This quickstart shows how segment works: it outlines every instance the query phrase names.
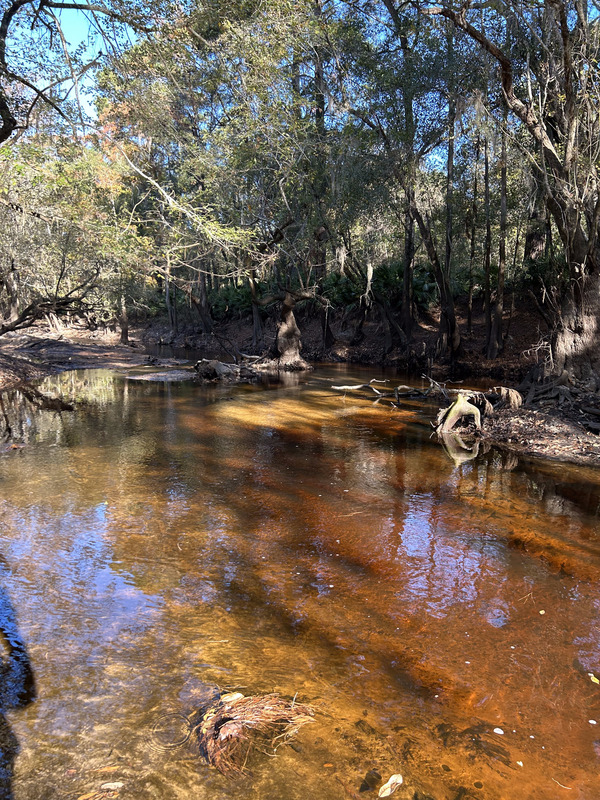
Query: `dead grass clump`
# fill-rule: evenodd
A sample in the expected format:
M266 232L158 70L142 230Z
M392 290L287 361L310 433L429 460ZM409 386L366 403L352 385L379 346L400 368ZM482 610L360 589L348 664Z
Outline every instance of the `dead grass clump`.
M200 720L194 729L201 752L208 762L223 774L230 775L243 772L251 750L255 749L272 752L278 744L288 740L304 725L314 721L314 711L309 707L281 697L277 694L246 696L240 693L222 694L204 711Z

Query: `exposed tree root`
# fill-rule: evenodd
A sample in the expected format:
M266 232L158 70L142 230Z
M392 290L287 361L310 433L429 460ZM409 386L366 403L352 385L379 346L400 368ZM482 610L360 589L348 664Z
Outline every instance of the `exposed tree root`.
M569 375L565 370L560 375L549 380L545 379L540 380L535 372L531 373L522 383L519 387L519 391L525 396L525 405L529 406L536 405L545 400L551 400L558 399L560 403L568 399L574 388L577 393L576 387L569 387Z
M367 383L352 385L332 385L333 389L344 392L370 390L376 395L375 402L386 399L399 406L401 398L438 398L450 404L439 411L434 428L438 434L447 434L465 418L472 417L477 430L481 429L482 418L493 415L495 409L506 408L514 410L519 408L523 401L522 395L516 390L504 387L496 387L486 393L475 391L450 389L427 376L423 376L429 383L429 387L425 389L401 384L392 390L383 391L375 387L374 383L388 383L374 378Z
M437 398L445 404L433 425L441 443L450 458L458 465L476 457L478 453L477 442L482 441L518 453L584 464L598 463L600 456L600 445L594 434L600 433L600 395L583 391L583 387L565 383L566 378L564 374L549 382L536 385L536 407L526 407L521 392L507 387L495 387L486 392L449 388L430 379L428 388L411 387L404 385L385 390L374 385L375 380L363 384L334 386L335 390L362 392L364 397L372 397L376 403L384 400L401 407L403 398Z
M470 395L464 392L459 392L452 405L438 413L436 424L436 432L439 434L444 434L451 431L463 417L473 416L476 428L481 430L481 413L478 407L469 400Z
M293 360L285 360L281 358L262 358L254 363L257 369L266 372L294 372L309 371L314 368L300 356Z
M514 389L503 387L496 387L491 392L486 395L494 407L495 409L506 408L513 410L515 410L521 407L523 403L523 398L520 392Z
M210 764L226 775L235 775L244 772L251 749L274 749L276 745L291 738L306 724L314 721L314 711L309 707L281 697L277 694L257 696L245 696L239 692L221 695L202 711L200 720L196 723L193 730L203 755Z
M600 377L592 375L584 382L576 381L565 369L561 374L552 378L545 377L543 372L532 371L518 388L525 397L525 406L540 409L547 409L558 408L563 410L570 416L576 419L579 424L588 431L596 434L600 433Z

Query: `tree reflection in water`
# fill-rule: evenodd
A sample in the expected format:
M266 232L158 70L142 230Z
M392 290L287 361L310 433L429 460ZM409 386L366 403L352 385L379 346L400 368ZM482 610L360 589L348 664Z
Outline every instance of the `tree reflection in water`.
M18 741L11 728L6 716L6 712L25 707L35 699L36 693L34 676L26 647L19 633L15 612L5 587L0 583L0 641L2 645L2 656L0 665L0 800L11 800L13 767L18 750ZM0 556L0 581L5 566Z

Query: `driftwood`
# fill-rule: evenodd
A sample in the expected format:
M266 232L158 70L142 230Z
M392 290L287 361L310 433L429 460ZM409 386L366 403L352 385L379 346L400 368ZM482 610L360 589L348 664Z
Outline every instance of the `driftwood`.
M377 396L375 402L385 399L398 404L401 397L408 398L430 398L439 396L445 399L449 399L448 392L444 385L438 383L427 376L423 376L430 384L428 388L420 388L403 384L397 386L390 390L384 391L377 389L373 384L377 383L382 384L390 383L390 379L372 379L367 383L351 385L332 385L332 389L345 392L351 391L370 390Z
M332 388L339 391L358 391L364 389L370 389L377 395L381 397L390 397L394 396L394 392L381 392L372 385L375 383L380 383L384 384L388 382L387 380L373 379L367 383L355 385L333 385Z
M367 383L352 385L333 385L333 389L344 392L353 391L370 390L376 395L375 402L385 399L399 406L401 397L424 398L439 398L450 404L439 411L434 427L439 435L449 434L464 418L473 418L476 430L481 430L482 418L493 415L495 409L502 408L517 409L522 405L523 397L517 390L504 387L496 387L488 392L473 391L464 389L451 389L427 376L423 376L429 383L429 388L421 388L402 385L396 387L392 390L381 391L372 384L389 382L373 379Z
M194 369L197 373L199 378L204 381L219 382L250 382L261 379L258 373L254 368L247 365L241 364L226 363L216 360L202 359L194 364Z
M436 427L436 432L443 434L447 433L453 429L460 420L464 417L473 416L476 428L481 430L481 411L470 401L468 393L463 392L459 392L454 402L447 408L440 411L437 418Z

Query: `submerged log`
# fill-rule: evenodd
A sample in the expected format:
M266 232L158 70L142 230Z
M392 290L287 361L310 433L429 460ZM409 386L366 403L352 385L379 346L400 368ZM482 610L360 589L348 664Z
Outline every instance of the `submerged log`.
M201 380L215 382L219 381L230 382L248 382L259 379L259 373L253 368L247 365L227 363L216 360L211 360L203 359L195 363L194 368Z

